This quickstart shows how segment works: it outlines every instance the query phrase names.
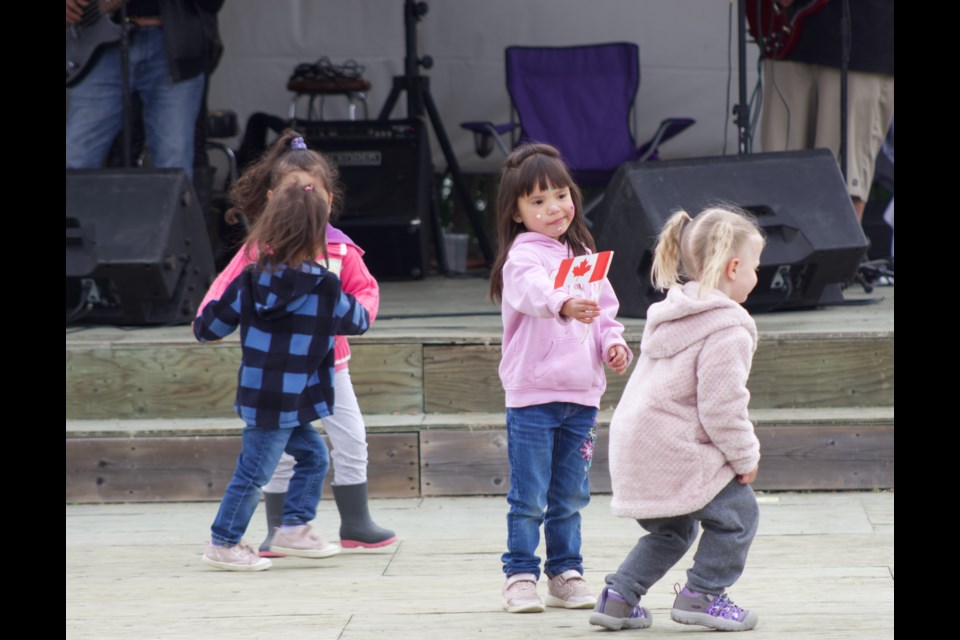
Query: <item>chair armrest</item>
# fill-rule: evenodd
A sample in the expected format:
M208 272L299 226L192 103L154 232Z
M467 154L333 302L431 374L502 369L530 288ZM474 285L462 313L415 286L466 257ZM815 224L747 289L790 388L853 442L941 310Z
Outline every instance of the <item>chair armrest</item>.
M665 142L683 131L695 123L695 120L691 118L668 118L661 121L657 131L651 139L639 147L637 151L638 155L636 159L638 161L655 160L659 159L658 152L659 145Z
M460 123L461 127L474 133L474 139L475 149L478 155L482 158L487 157L493 149L494 143L506 157L509 153L509 149L501 137L501 134L507 133L520 126L515 123L508 123L496 125L488 121L469 121Z

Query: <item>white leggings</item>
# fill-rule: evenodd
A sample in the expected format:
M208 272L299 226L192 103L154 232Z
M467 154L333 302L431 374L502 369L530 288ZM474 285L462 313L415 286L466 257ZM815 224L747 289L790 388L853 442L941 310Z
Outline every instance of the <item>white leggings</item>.
M323 427L332 444L331 456L334 472L334 485L352 485L365 483L367 479L367 471L368 457L365 426L353 387L348 368L334 372L335 403L334 414L322 419ZM295 458L284 452L271 479L263 488L264 493L285 493L293 473Z

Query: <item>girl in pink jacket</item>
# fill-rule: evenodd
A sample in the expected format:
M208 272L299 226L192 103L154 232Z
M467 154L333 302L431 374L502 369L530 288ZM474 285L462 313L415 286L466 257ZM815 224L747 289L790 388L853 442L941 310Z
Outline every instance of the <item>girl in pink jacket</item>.
M746 384L757 342L756 324L741 305L756 284L764 238L755 221L745 213L725 208L709 208L692 220L683 210L674 214L664 226L657 243L652 270L653 285L668 292L664 301L649 306L638 361L611 420L609 453L613 495L611 507L614 514L635 519L649 533L640 539L615 573L608 576L589 623L611 629L648 627L651 623L650 612L639 604L640 598L682 558L695 540L700 526L703 533L683 590L678 587L670 618L677 622L733 631L753 629L758 615L735 605L725 592L741 575L760 515L750 483L756 478L760 456L759 444L748 416L749 393Z
M555 148L538 143L518 147L506 158L502 171L498 202L499 252L491 272L490 298L500 302L504 328L500 375L505 392L510 478L507 548L501 559L506 579L502 592L504 609L510 612L543 612L544 604L537 593L541 559L535 555L542 523L546 542L547 605L566 608L591 608L596 599L584 582L579 513L590 500L588 472L597 435L595 418L606 383L603 363L622 375L633 356L622 337L623 327L615 318L619 303L609 282L604 277L595 296L554 287L554 281L563 259L592 252L595 244L583 220L581 194Z
M334 414L321 420L332 445L331 456L334 468L333 493L340 516L340 545L345 548L386 546L398 540L394 532L376 525L369 514L367 483L368 458L365 425L349 375L350 348L346 336L335 336ZM332 217L341 209L342 193L336 168L320 153L308 149L300 134L287 129L256 163L247 168L230 190L230 198L234 206L226 214L227 222L235 223L244 218L249 226L264 209L273 191L283 184L293 181L321 192L331 205ZM367 311L372 325L379 307L379 286L362 261L363 250L340 230L328 225L326 233L328 256L318 256L318 261L340 277L342 290L354 296ZM281 524L287 487L293 474L294 457L284 453L269 483L263 487L268 533L260 547L260 556L275 557L281 555L269 550L275 529ZM230 283L257 255L240 249L225 269L217 276L199 307L198 316L209 301L219 298Z

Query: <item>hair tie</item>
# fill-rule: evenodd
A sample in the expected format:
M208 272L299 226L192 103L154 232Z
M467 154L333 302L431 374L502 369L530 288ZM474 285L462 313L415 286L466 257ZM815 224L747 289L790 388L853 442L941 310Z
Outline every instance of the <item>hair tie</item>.
M307 184L304 186L304 190L307 191L313 191L314 189L313 185L311 184Z
M297 137L290 141L290 146L291 150L307 150L307 145L302 137Z

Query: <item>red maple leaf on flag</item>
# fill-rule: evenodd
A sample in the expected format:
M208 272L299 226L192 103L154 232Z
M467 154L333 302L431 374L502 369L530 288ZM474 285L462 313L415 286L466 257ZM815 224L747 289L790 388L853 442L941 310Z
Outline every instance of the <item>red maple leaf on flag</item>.
M599 253L567 258L561 261L556 275L554 279L554 289L575 284L579 285L601 281L606 278L614 251L604 251Z
M584 275L590 271L591 267L590 263L586 260L583 260L580 264L574 267L572 271L573 275L577 277Z

